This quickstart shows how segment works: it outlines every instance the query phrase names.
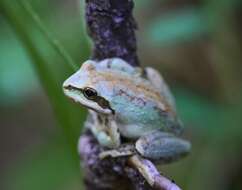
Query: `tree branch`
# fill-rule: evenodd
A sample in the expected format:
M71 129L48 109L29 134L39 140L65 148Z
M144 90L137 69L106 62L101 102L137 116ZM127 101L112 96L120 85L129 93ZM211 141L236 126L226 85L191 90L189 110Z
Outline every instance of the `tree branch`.
M130 64L134 66L138 66L139 64L138 58L136 52L136 39L135 34L136 24L132 15L132 10L134 5L132 0L86 0L86 21L88 29L89 34L92 39L94 44L93 55L93 59L100 60L107 58L117 57L121 58L125 60Z
M85 173L84 180L87 190L149 190L153 189L166 190L179 190L181 189L168 179L160 175L153 163L145 159L141 159L137 161L137 157L124 157L99 159L99 153L105 149L100 146L90 131L87 130L80 136L78 150L82 159L82 163ZM136 52L136 40L135 33L136 25L132 13L133 7L134 5L132 0L86 0L86 21L89 35L92 39L94 44L92 59L97 60L102 60L106 58L119 57L125 60L133 66L140 66ZM154 176L154 181L151 187L139 172L137 163L144 165Z

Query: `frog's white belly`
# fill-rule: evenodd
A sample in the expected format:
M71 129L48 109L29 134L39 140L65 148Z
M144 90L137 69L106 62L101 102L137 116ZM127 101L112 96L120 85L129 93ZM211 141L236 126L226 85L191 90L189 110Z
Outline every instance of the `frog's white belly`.
M157 128L154 127L146 126L131 124L129 125L120 125L118 126L120 134L121 134L121 136L132 139L136 139L153 131Z
M120 97L119 100L119 104L116 104L115 110L119 110L117 111L116 112L116 119L115 117L120 132L122 136L129 138L137 138L155 130L160 130L164 129L164 125L163 120L158 109L153 109L156 105L152 102L147 102L145 106L141 105L137 105L134 103L127 106L127 103L123 103L127 101L124 97Z

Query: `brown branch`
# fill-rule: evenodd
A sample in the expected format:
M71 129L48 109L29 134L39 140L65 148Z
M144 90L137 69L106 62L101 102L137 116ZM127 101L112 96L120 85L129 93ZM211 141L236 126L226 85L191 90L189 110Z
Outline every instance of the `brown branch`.
M93 59L100 60L107 58L117 57L121 58L125 60L130 64L134 66L138 66L139 64L138 58L136 52L136 39L135 34L136 24L132 15L132 10L134 5L132 0L86 0L86 21L89 34L92 39L94 44L93 55Z
M149 190L153 189L166 190L180 190L180 188L171 181L160 175L153 163L147 160L133 156L134 157L124 157L99 159L99 153L105 149L100 146L90 131L86 131L80 136L78 149L82 160L82 164L84 171L84 181L87 190ZM132 13L133 5L134 5L132 0L86 0L86 21L89 34L93 41L94 46L92 59L100 60L113 57L119 57L125 60L133 66L140 66L136 52L136 40L135 33L136 25ZM144 165L154 176L154 181L152 181L152 187L148 184L144 177L139 173L139 164Z
M149 190L151 189L144 179L137 170L130 166L126 157L122 157L114 159L110 158L105 158L107 159L100 160L98 156L103 149L98 143L91 133L87 130L80 138L79 143L79 147L78 147L80 155L82 159L82 165L84 169L85 173L84 180L87 190L135 190Z
M104 150L98 143L91 133L90 131L85 131L80 138L78 147L79 153L82 159L82 165L85 172L84 179L85 184L87 190L149 190L153 189L162 190L181 190L175 183L163 176L159 174L156 168L149 160L143 159L141 163L145 165L155 174L154 182L152 187L148 184L138 171L136 162L134 163L133 157L106 158L107 159L100 160L98 156L100 152Z

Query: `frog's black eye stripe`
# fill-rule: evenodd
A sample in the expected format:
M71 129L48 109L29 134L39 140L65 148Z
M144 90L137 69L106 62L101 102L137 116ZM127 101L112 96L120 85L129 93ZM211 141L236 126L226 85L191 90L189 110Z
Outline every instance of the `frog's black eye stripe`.
M103 109L107 109L111 110L112 114L115 114L115 112L111 107L108 101L101 97L98 97L96 101L100 107L101 106Z
M109 102L102 97L98 96L98 94L96 90L92 88L88 87L86 87L82 89L82 92L84 96L88 99L97 103L98 105L104 109L107 109L111 110L112 114L115 114L115 112L110 106Z
M90 100L95 100L97 96L98 95L96 90L89 87L85 87L83 90L83 93L86 98Z

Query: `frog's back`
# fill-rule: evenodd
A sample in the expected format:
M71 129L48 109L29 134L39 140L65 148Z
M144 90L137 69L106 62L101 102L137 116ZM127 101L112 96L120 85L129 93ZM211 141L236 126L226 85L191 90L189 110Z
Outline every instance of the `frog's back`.
M107 98L111 99L111 104L116 112L118 123L120 123L121 133L125 134L125 136L131 137L135 137L140 136L144 133L158 129L174 133L178 133L179 129L176 119L176 114L167 100L162 95L149 81L143 78L130 75L126 73L118 73L115 71L111 71L106 73L104 72L100 73L100 77L104 77L99 81L105 81L106 85L105 88L109 88L108 92L112 91L112 94Z
M123 61L122 62L118 59L114 59L114 62L107 59L97 65L96 70L97 74L92 83L99 84L100 91L103 92L102 96L106 97L115 111L118 122L123 131L127 133L134 133L142 135L144 133L158 129L171 132L176 134L180 132L180 125L176 115L176 111L170 101L148 80L145 78L141 77L141 73L139 69L134 68ZM135 134L128 134L125 136L135 136Z

